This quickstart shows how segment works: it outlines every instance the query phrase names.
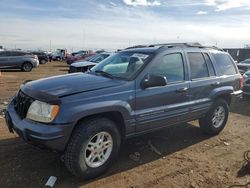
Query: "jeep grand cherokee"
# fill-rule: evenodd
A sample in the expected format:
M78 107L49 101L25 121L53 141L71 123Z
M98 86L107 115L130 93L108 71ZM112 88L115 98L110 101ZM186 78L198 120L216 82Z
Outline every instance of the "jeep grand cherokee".
M242 91L243 80L233 60L229 54L216 48L210 48L182 43L184 44L172 44L152 45L148 47L134 48L123 50L108 58L94 67L87 74L78 73L52 77L29 82L22 86L8 106L6 120L10 131L19 134L24 140L37 146L43 146L63 153L66 166L72 174L87 179L95 177L103 173L112 163L120 148L121 140L157 130L166 127L198 119L201 130L210 135L220 134L227 122L229 113L229 106L233 97L241 95Z

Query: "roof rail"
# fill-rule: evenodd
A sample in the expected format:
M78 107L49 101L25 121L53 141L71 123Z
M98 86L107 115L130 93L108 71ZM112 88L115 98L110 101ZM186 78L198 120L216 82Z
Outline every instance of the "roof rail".
M204 46L197 42L193 42L195 43L166 43L158 44L142 45L137 45L126 48L125 49L143 48L154 47L155 47L159 46L159 50L161 48L165 48L165 47L169 48L176 47L190 47L205 48L209 48L221 51L225 51L224 50L215 46Z
M159 46L161 49L161 47L170 46L180 46L195 47L201 47L201 44L196 42L197 43L163 43L157 44L141 45L137 45L125 48L126 49L141 48L151 47L155 47Z
M203 46L203 48L208 48L220 51L225 51L223 49L216 46Z

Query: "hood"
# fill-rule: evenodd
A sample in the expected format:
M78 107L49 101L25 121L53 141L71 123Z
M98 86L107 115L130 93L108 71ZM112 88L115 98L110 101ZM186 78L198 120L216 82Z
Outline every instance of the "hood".
M71 66L78 67L83 67L92 66L96 65L96 63L88 61L79 61L81 62L76 62L72 64L71 65Z
M60 76L56 76L38 80L29 82L22 86L23 88L22 90L30 91L31 92L36 93L40 92L49 94L55 96L59 97L63 97L69 95L90 91L102 89L116 86L121 85L124 81L120 80L116 80L94 75L81 73L72 73L74 74L69 74Z

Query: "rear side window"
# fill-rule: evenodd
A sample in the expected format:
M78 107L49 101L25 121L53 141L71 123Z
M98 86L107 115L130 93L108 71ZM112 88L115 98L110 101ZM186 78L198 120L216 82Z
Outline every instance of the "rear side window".
M202 53L196 53L191 52L193 53L188 53L188 57L190 66L191 75L191 79L197 79L202 78L209 77L208 67L207 66L204 58Z
M211 76L215 76L215 71L212 63L210 58L207 53L204 53L204 57L208 67L210 77Z
M213 56L216 62L217 66L219 69L220 75L232 75L237 73L236 69L234 65L234 63L229 56L230 55L224 54L213 54Z

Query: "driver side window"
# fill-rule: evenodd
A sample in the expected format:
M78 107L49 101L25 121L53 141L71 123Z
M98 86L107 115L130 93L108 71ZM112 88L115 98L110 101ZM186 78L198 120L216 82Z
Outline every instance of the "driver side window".
M169 54L164 56L151 68L150 73L151 74L155 75L164 76L167 78L168 83L171 83L183 81L185 80L184 75L184 67L182 55L181 53L175 53L173 54Z

